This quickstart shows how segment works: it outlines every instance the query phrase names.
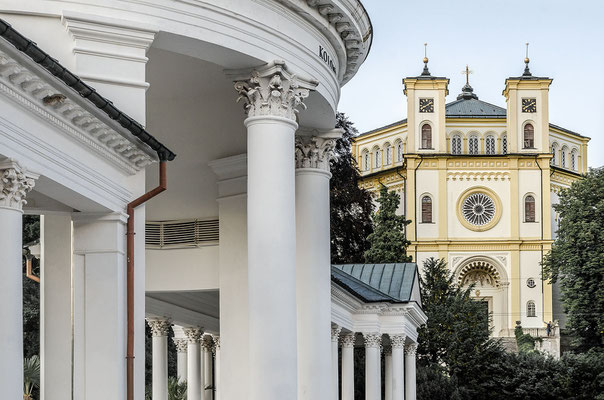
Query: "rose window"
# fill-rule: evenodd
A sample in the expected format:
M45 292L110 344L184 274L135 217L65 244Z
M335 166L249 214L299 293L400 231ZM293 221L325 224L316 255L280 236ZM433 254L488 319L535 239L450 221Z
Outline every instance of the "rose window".
M461 209L463 217L472 225L481 226L485 225L492 221L495 215L496 210L494 201L487 195L483 193L473 193L464 200Z

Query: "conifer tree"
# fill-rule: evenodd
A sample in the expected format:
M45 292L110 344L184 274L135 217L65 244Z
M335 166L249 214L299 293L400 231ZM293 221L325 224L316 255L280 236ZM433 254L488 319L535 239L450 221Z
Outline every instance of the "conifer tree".
M374 226L374 232L367 237L371 247L364 254L366 263L394 263L411 262L412 258L406 255L406 250L410 242L406 239L405 228L411 221L404 218L406 216L396 215L396 211L400 203L400 196L394 191L389 192L386 186L382 185L379 198L376 200L379 204L379 208L372 218Z

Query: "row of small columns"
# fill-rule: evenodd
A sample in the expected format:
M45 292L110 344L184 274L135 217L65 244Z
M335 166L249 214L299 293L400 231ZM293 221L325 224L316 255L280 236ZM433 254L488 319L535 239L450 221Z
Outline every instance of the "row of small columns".
M220 400L220 384L219 386L220 337L216 335L204 334L203 329L198 327L181 327L184 337L172 337L177 350L177 374L179 382L187 382L187 400ZM168 400L168 358L167 354L169 330L172 325L171 320L164 318L146 318L152 332L152 399L157 400ZM180 331L173 327L175 335L181 335Z
M365 352L365 400L416 400L416 356L417 344L413 342L408 342L405 334L389 334L390 347L382 348L382 334L376 333L362 333ZM333 327L332 332L332 383L334 400L354 400L354 351L357 335L353 332L341 335L341 327ZM382 353L384 357L385 367L384 386L385 390L384 397L382 397L381 357ZM338 349L341 345L341 393L338 393L339 359Z

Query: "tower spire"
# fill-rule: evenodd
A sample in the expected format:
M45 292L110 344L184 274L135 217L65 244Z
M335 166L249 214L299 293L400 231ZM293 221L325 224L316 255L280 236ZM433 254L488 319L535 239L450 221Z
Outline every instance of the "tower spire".
M532 76L531 71L530 73L529 64L530 60L529 57L529 44L527 41L526 46L526 53L524 61L526 65L525 68L523 75L524 76Z
M473 93L473 88L470 86L469 81L469 75L473 73L473 71L469 69L469 65L466 65L466 68L461 73L465 75L466 75L466 83L463 87L462 89L462 93L458 95L457 99L459 100L464 99L478 99L477 95Z
M429 60L427 56L427 47L428 43L424 43L424 48L425 46L424 52L424 56L423 61L425 65L422 73L421 76L429 76L431 75L428 69L428 62Z

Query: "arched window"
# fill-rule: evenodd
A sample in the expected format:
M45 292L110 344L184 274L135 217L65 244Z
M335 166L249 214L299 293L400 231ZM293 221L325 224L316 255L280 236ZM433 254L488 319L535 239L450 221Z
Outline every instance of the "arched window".
M577 152L576 150L572 150L570 156L571 169L576 171L577 169L577 160L576 162L577 156Z
M402 161L403 159L403 144L402 142L398 142L397 147L397 161Z
M502 154L507 154L508 152L508 148L507 135L503 135L502 138L502 146L501 150Z
M533 302L532 300L527 302L527 317L536 317L536 309L534 301Z
M532 124L528 123L524 126L524 147L522 147L526 149L530 149L534 148L534 128Z
M365 151L363 155L363 168L366 172L367 171L370 169L370 155L368 151Z
M479 148L478 142L479 144L478 137L476 136L471 136L469 139L469 154L478 154Z
M421 201L422 205L422 223L432 223L432 199L428 196L423 196Z
M486 154L495 154L495 137L493 136L487 136L486 139L485 147L486 149Z
M552 157L550 161L551 166L552 165L556 165L557 161L556 157L557 149L557 145L554 143L551 148Z
M566 146L564 146L561 151L561 162L560 166L563 168L565 168L567 167L566 162L566 154L568 150Z
M389 143L388 145L387 143L385 152L386 156L386 160L385 164L388 165L392 164L392 147Z
M451 140L451 150L452 154L461 154L462 152L462 139L460 135L454 135Z
M529 195L525 197L524 206L525 210L525 222L535 222L535 198L531 195Z
M380 168L381 166L382 161L381 158L381 153L380 149L376 149L374 155L374 168Z
M421 139L422 149L432 149L432 130L430 125L426 123L426 124L422 125L421 130Z

